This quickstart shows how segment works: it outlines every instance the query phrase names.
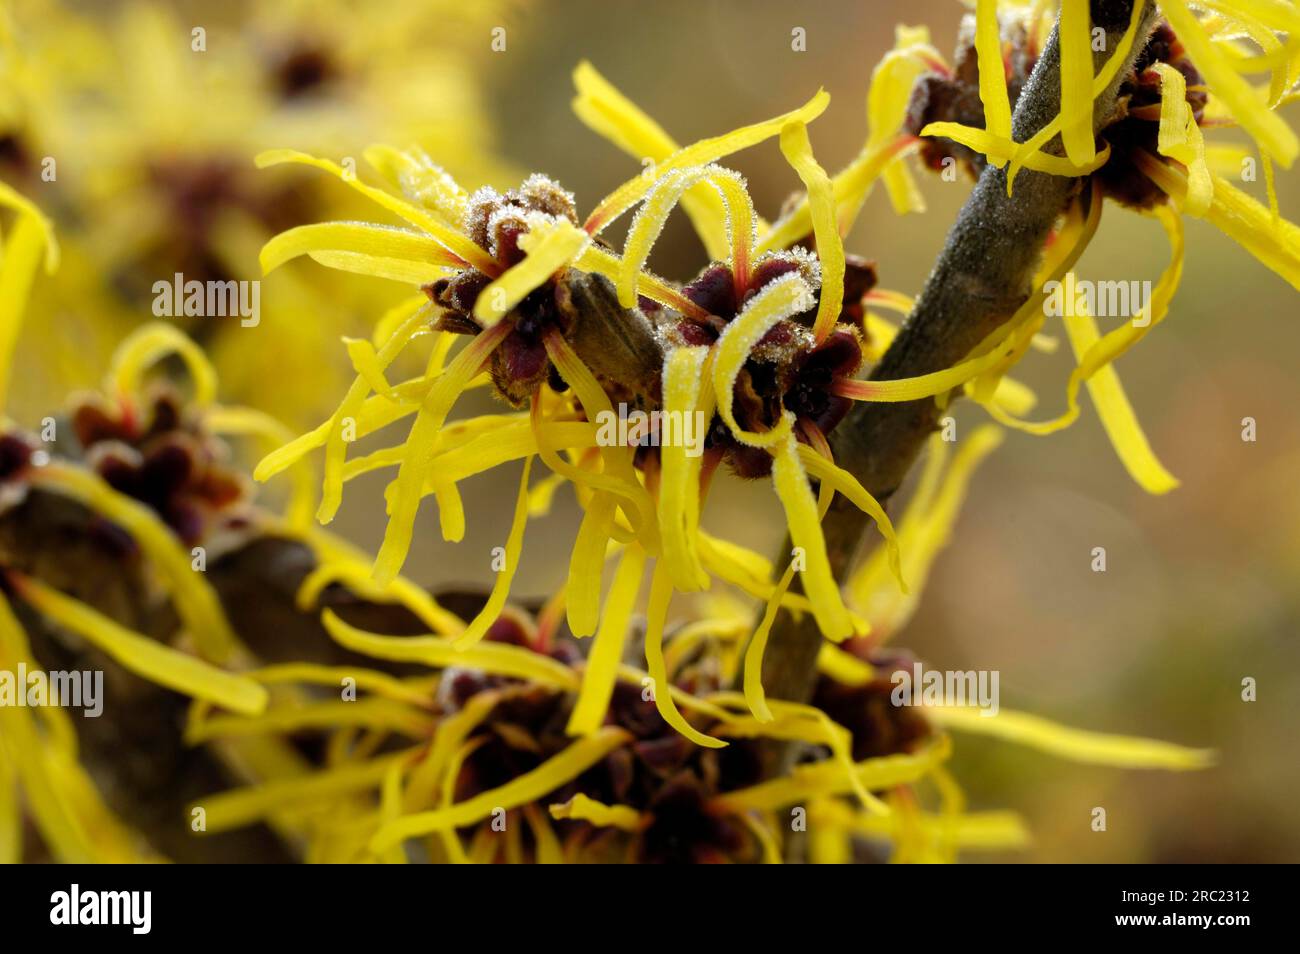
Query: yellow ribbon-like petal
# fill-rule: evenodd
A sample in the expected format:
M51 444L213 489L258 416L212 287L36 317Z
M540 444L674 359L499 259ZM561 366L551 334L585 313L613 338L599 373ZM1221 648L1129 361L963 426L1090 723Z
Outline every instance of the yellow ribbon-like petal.
M126 669L169 689L218 704L235 712L256 716L266 708L268 698L265 688L246 676L230 673L126 628L88 606L53 589L33 578L20 575L11 571L10 578L20 596L45 615L106 653Z
M492 326L508 313L531 292L545 283L559 270L571 263L580 253L589 240L589 235L563 219L552 222L537 221L532 223L528 232L519 238L519 247L527 253L522 261L514 265L480 292L474 307L474 315L486 327Z
M636 832L645 826L646 820L637 810L625 805L607 805L597 801L582 793L578 793L566 802L549 806L549 812L552 817L558 820L584 821L598 827L613 827L629 832Z
M440 376L421 405L407 438L404 456L394 483L388 523L380 550L375 562L375 580L383 586L397 576L408 552L413 535L415 519L437 442L437 436L453 404L511 329L503 322L477 335Z
M714 346L713 385L719 413L736 438L743 443L758 447L770 447L781 444L792 432L793 422L791 413L784 414L774 427L764 432L747 431L738 424L734 415L734 391L737 378L752 349L780 321L810 309L814 303L812 291L798 274L789 274L770 282L747 302L739 315L728 324Z
M1144 768L1174 770L1191 770L1209 767L1216 760L1211 750L1193 749L1158 740L1091 732L1063 726L1035 715L1000 708L995 715L985 715L982 709L967 707L927 707L925 711L930 720L946 728L994 737L1030 747L1071 761L1128 768Z
M1076 166L1086 166L1092 162L1096 153L1093 129L1093 69L1091 23L1089 0L1062 0L1058 31L1060 58L1060 99L1062 123L1061 135L1067 158Z
M259 258L263 274L267 274L291 259L306 254L319 261L322 254L328 257L324 263L341 267L349 262L403 263L412 269L413 280L416 284L431 280L442 268L465 268L467 264L443 245L425 234L395 227L361 222L327 222L299 226L278 234L265 244ZM329 258L330 252L351 258ZM363 269L348 267L343 270L367 272ZM394 277L375 271L381 277Z
M985 127L994 136L1011 139L1011 109L1007 87L1000 31L997 14L998 0L977 0L975 42L978 64L980 99L984 109Z
M727 211L728 259L738 290L747 287L756 234L755 213L743 179L732 170L710 165L675 170L662 177L635 217L625 245L617 286L619 302L625 309L636 305L641 270L671 211L691 187L703 183L716 190L725 202Z
M1203 74L1214 95L1225 102L1238 122L1255 140L1264 152L1289 169L1300 150L1300 140L1281 117L1269 110L1267 102L1233 68L1217 44L1213 42L1201 23L1182 0L1161 0L1161 10L1199 71Z
M776 448L773 466L773 481L776 492L784 507L791 538L799 549L803 564L801 578L814 615L823 634L834 640L840 640L854 634L853 620L845 607L837 584L831 570L817 504L800 461L799 446L792 432L784 443Z
M843 302L844 280L846 266L842 242L836 219L836 208L831 181L814 157L806 125L796 121L783 128L780 137L780 146L783 154L803 182L807 192L818 256L821 262L822 282L813 335L818 342L823 342L836 325Z
M709 587L709 578L700 561L698 543L702 454L695 454L682 442L672 442L660 446L661 474L659 488L658 513L664 561L676 589L687 593ZM701 347L680 347L670 352L665 360L662 381L664 414L685 421L688 415L696 415L698 420L706 422L712 417L712 393L707 363L708 349Z
M741 128L717 137L702 140L679 150L655 166L648 175L641 175L625 183L605 198L589 216L584 227L589 234L596 235L648 193L661 177L677 169L706 165L726 156L762 142L778 134L787 123L794 121L810 122L825 110L831 97L822 89L801 108L769 120Z
M615 683L632 614L641 585L646 556L640 546L632 545L624 551L612 584L601 621L587 658L581 689L572 711L566 730L570 735L589 736L597 732L604 721Z
M496 276L502 269L488 253L459 231L446 223L441 217L360 181L354 171L344 169L333 162L290 149L264 151L255 157L256 165L261 168L287 163L305 164L330 173L383 208L397 215L426 232L458 258L490 276Z
M488 817L498 808L509 809L537 801L575 778L616 749L626 744L631 738L624 730L610 726L575 742L560 753L528 772L499 787L485 791L468 800L438 810L406 816L382 826L371 841L371 850L381 852L408 838L471 825Z
M659 713L672 728L695 744L710 748L724 747L727 743L701 732L690 725L678 710L672 697L670 676L665 665L662 644L667 614L673 591L671 579L661 560L656 563L652 578L647 614L645 644L647 667L652 683L653 700Z
M134 331L118 345L111 360L106 386L111 393L133 398L138 397L145 372L160 361L174 354L182 359L193 381L195 404L201 407L214 403L217 392L217 378L215 370L204 351L195 342L174 326L158 322L151 322Z
M190 557L169 527L148 507L118 492L95 474L53 462L34 471L30 479L33 483L72 498L121 527L140 547L152 565L166 580L182 622L205 658L220 663L230 658L239 643L226 619L215 589L209 585L203 573L193 569Z
M459 667L478 669L491 674L526 680L566 691L574 690L578 684L577 673L555 659L522 647L493 641L481 641L458 649L454 640L436 636L384 636L367 632L344 622L330 609L322 612L322 622L331 637L343 647L371 657L390 661L418 663L436 668Z
M1183 163L1188 168L1188 188L1183 210L1195 217L1202 217L1209 209L1213 196L1213 184L1206 161L1204 140L1190 104L1186 101L1186 82L1182 73L1175 67L1166 63L1153 64L1161 79L1161 100L1158 139L1158 151Z

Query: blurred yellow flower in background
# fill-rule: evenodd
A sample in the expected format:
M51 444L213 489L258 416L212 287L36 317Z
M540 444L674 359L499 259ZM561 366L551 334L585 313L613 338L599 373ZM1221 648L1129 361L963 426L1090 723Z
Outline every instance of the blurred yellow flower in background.
M362 147L379 138L436 149L446 165L492 182L509 170L491 155L494 133L484 111L474 60L489 55L489 25L507 21L513 4L391 3L377 22L361 2L241 4L189 9L144 2L90 6L22 0L7 9L1 62L5 80L0 112L0 153L13 184L37 197L60 227L70 264L63 281L38 291L61 318L57 335L43 322L29 326L26 346L53 378L32 375L20 400L33 411L71 385L88 386L122 334L153 317L154 282L257 280L256 251L269 235L304 215L347 212L336 194L317 191L304 177L257 175L250 158L269 146L289 144L354 162ZM255 332L234 322L201 321L188 326L212 354L232 394L293 422L320 410L320 390L345 370L333 345L339 334L358 329L376 302L349 283L309 282L277 276ZM274 382L284 375L319 379L321 388L279 388Z

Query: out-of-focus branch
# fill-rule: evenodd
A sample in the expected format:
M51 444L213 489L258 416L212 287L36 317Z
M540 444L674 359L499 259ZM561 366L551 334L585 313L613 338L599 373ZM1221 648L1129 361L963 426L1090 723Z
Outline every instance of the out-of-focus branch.
M103 717L73 719L82 761L111 809L168 859L190 863L263 862L281 863L295 860L294 850L264 824L210 836L196 837L189 828L188 804L244 781L207 746L191 746L182 737L190 699L130 672L102 651L65 632L16 598L13 605L30 639L34 660L45 670L104 672ZM180 624L169 604L153 595L130 541L76 501L33 489L19 502L0 509L0 567L29 574L137 631L169 643ZM300 585L317 561L309 548L297 540L261 533L253 520L248 538L214 560L206 572L242 642L263 662L297 661L384 668L383 664L340 648L322 627L317 609L300 610L295 600ZM401 606L368 602L336 584L322 593L320 602L352 624L395 634L415 634L426 627Z

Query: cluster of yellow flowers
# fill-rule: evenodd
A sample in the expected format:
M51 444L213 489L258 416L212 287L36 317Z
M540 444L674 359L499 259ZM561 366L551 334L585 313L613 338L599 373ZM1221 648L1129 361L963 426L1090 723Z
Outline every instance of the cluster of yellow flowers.
M646 166L578 220L571 195L541 175L507 191L465 189L425 150L372 146L363 153L382 186L333 161L285 148L259 153L258 167L304 164L327 172L405 225L334 220L288 228L263 243L260 265L267 273L296 258L409 286L366 336L343 339L355 376L331 416L303 435L283 440L254 470L258 481L291 472L295 485L285 517L260 516L262 528L306 542L319 562L298 593L305 614L332 583L374 602L400 604L430 630L416 638L368 632L325 607L320 620L336 644L376 661L372 668L295 663L262 666L227 623L218 599L157 515L72 463L23 464L14 480L72 498L127 530L167 586L188 638L171 647L134 632L30 576L8 569L9 594L106 653L130 671L193 698L186 740L218 748L256 782L196 802L208 834L263 821L312 860L660 860L675 832L693 860L779 860L787 853L788 807L806 811L810 860L849 861L860 837L891 841L897 860L951 860L960 848L1014 847L1027 837L1018 819L1005 813L970 813L944 762L952 749L944 730L980 732L1092 763L1176 769L1204 767L1211 755L1160 742L1080 732L1005 709L991 719L964 708L928 706L917 724L871 709L891 683L882 643L905 625L948 537L972 472L1003 438L994 424L977 429L954 455L936 436L909 504L897 522L832 455L827 437L854 401L944 400L961 391L1006 426L1044 435L1072 423L1085 384L1122 462L1154 494L1177 485L1149 447L1111 365L1167 315L1182 271L1182 212L1211 221L1300 288L1300 239L1294 227L1213 172L1241 155L1207 147L1201 128L1239 123L1258 144L1272 199L1273 163L1289 167L1300 145L1275 111L1300 79L1300 17L1290 3L1206 0L1198 17L1180 0L1158 5L1178 49L1142 62L1134 83L1159 87L1152 110L1133 97L1125 120L1154 124L1156 150L1096 144L1092 107L1140 37L1147 0L1138 0L1120 47L1094 76L1087 2L1061 0L1061 114L1030 141L1014 142L1007 62L1019 42L1040 50L1055 15L1046 5L977 0L973 22L983 126L939 120L910 131L912 91L922 77L954 75L923 29L899 28L896 46L875 69L866 103L870 129L860 155L833 177L814 158L807 128L830 104L825 92L778 116L683 147L585 62L574 71L577 117ZM908 157L944 139L1007 171L1008 190L1021 168L1092 183L1063 213L1026 304L961 363L931 374L885 382L859 379L899 332L879 311L910 312L908 296L877 287L842 244L878 179L899 213L923 209ZM1067 280L1097 227L1109 177L1123 161L1162 193L1142 210L1164 226L1173 254L1143 321L1105 333L1079 308L1063 319L1077 359L1059 418L1027 421L1036 397L1007 373L1032 348L1054 347L1043 333L1048 282ZM16 831L23 802L60 858L138 857L77 763L74 733L60 713L0 710L0 833ZM401 576L424 497L434 497L446 540L466 535L462 482L511 462L523 462L511 525L492 592L465 614ZM169 326L147 326L119 347L105 394L137 403L146 369L175 352L189 364L200 419L213 433L289 436L264 412L215 404L216 374L203 352ZM770 476L796 550L785 568L700 526L721 463L743 476ZM528 519L546 514L557 487L570 486L583 510L563 588L533 613L509 604ZM8 186L0 200L17 212L0 262L0 367L8 369L37 267L58 260L48 220ZM827 690L810 704L766 698L760 674L768 635L780 610L811 615L826 638L817 664ZM570 340L577 288L606 294L628 335L642 335L657 356L646 386L616 378ZM390 468L385 539L375 560L312 524L313 452L323 450L323 484L315 520L330 523L354 477ZM718 162L775 138L803 191L771 224L757 214L743 178ZM670 441L651 449L601 440L599 425L625 403L709 422L702 454ZM821 521L837 493L872 517L885 540L841 588L832 573ZM646 271L653 244L680 203L711 260L695 279L679 284ZM759 740L799 743L820 756L773 779L722 752L760 753ZM458 397L488 386L519 410L452 420ZM9 603L0 603L0 649L8 662L32 657ZM349 458L349 445L409 418L403 442ZM394 384L389 369L418 342L428 344L422 372ZM326 734L325 754L313 763L288 741L300 731ZM620 256L601 236L613 222L636 209ZM669 618L676 593L702 594L685 623ZM644 600L643 667L627 662ZM363 699L338 701L323 692L350 679ZM755 628L749 599L768 604ZM537 457L553 476L532 483ZM1189 85L1182 58L1205 78ZM1064 156L1043 151L1059 133Z

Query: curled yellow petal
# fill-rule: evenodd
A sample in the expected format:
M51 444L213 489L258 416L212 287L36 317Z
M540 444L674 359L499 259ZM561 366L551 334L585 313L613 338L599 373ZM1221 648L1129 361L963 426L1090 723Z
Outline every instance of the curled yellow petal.
M873 69L867 97L867 118L870 132L862 156L911 138L900 133L916 81L926 70L947 70L942 57L931 43L929 32L925 27L909 27L900 25L895 28L895 44ZM923 212L925 203L905 162L906 150L891 151L880 172L896 213ZM869 183L862 183L850 193L839 189L840 176L836 176L836 200L841 203L840 234L846 234L866 194Z
M1213 198L1213 182L1206 162L1204 140L1190 105L1186 99L1186 82L1182 73L1175 67L1166 63L1157 63L1153 65L1161 80L1161 98L1158 140L1158 151L1183 163L1188 168L1188 187L1183 209L1190 215L1201 218L1208 210Z
M845 264L844 252L836 217L836 208L831 181L814 157L806 125L801 122L792 122L783 129L780 136L780 146L783 154L803 182L807 193L818 256L821 262L822 282L813 335L818 342L824 341L837 322L843 301Z
M996 136L987 131L953 122L942 121L929 124L921 130L921 137L939 137L948 138L983 154L996 164L1012 159L1021 147L1012 140ZM1108 162L1111 148L1107 145L1102 152L1093 154L1087 161L1077 162L1071 158L1054 156L1038 152L1032 152L1022 157L1023 166L1033 170L1065 177L1077 177L1089 175Z
M663 280L643 270L637 279L637 286L640 294L654 301L669 307L685 316L701 321L708 319L708 312ZM622 262L620 258L594 244L588 244L575 260L574 266L580 270L602 275L617 283L623 274ZM727 255L724 251L719 260ZM708 185L703 187L712 190Z
M776 492L784 508L791 537L802 560L801 578L815 618L823 634L834 640L846 638L854 632L853 620L844 605L839 589L831 570L817 505L801 462L795 435L790 434L785 444L777 446L773 466L773 481Z
M667 614L673 591L670 575L660 559L656 564L652 577L646 624L645 651L648 673L653 682L653 700L659 713L672 728L697 745L712 748L725 747L725 742L701 732L689 724L677 708L670 692L672 683L665 665L662 644Z
M376 585L371 576L369 564L358 558L342 555L333 555L321 561L304 579L296 595L296 604L302 612L310 610L326 587L338 581L368 601L400 604L427 625L438 635L455 636L464 631L466 625L458 617L438 604L437 600L424 589L408 579L399 576L385 586Z
M590 128L638 161L659 163L679 151L680 145L655 122L602 76L590 62L583 60L573 71L573 80L577 93L572 103L575 114ZM689 189L682 199L682 204L711 260L721 261L728 252L726 211L720 196L710 186L697 184Z
M335 730L347 728L358 728L395 734L413 740L425 739L433 729L436 720L429 714L386 698L353 699L334 699L294 706L277 706L255 716L215 716L195 721L186 730L185 737L187 744L195 745L221 738L244 738L249 736L271 734L288 734L309 730Z
M571 630L579 639L595 633L599 618L602 575L616 508L613 496L603 491L597 491L588 503L571 553L566 590L566 615Z
M594 475L586 479L591 486L610 490L631 504L628 517L650 552L658 550L657 524L653 516L654 506L649 494L639 481L634 468L632 448L602 442L600 448L605 470L598 481ZM614 420L616 413L608 396L592 372L563 337L553 329L545 334L543 341L547 354L564 380L578 396L588 420ZM554 457L544 457L547 465L557 470ZM566 472L561 464L556 472Z
M446 222L453 225L462 221L469 195L447 172L432 162L422 149L399 150L383 144L372 144L363 151L363 156L370 165L391 184L420 205L435 212Z
M331 666L309 663L282 663L268 666L246 673L247 677L265 685L292 683L304 683L336 687L344 686L344 680L351 680L356 688L394 700L418 706L428 706L431 698L430 689L379 671L357 666Z
M340 419L344 417L342 402L335 414L312 430L286 443L263 458L254 469L254 479L260 482L265 481L298 462L314 449L326 443ZM382 361L386 357L391 361L396 355L398 348L404 347L418 329L410 320L415 313L428 305L427 298L422 297L406 302L389 312L381 323L386 326L386 333L381 339L380 356ZM348 393L352 394L354 388L364 407L366 382L359 380L354 382ZM394 347L385 352L385 343L392 341ZM383 403L391 406L390 400Z
M783 598L786 594L793 579L796 565L792 562L785 570L767 602L762 616L746 647L743 666L743 691L745 700L755 718L762 723L772 722L774 717L768 704L762 681L762 668L767 643Z
M1219 175L1213 175L1213 197L1205 218L1239 244L1260 261L1295 287L1300 290L1300 228L1285 219L1273 216L1269 209ZM1169 195L1181 203L1186 201L1188 190L1188 176L1147 153L1138 152L1134 157L1141 171Z
M872 518L885 541L890 564L901 588L906 592L907 588L902 571L899 541L891 520L883 508L852 474L836 465L807 445L798 445L798 454L805 468L816 478L846 497L857 507Z
M854 788L855 782L871 792L911 783L923 778L951 755L951 742L945 734L915 754L899 754L864 760L853 765L851 773L839 760L828 760L795 767L787 776L723 794L714 799L714 806L727 811L774 810L801 803L812 797L844 794Z
M732 542L715 537L701 528L699 536L700 556L706 571L754 598L766 601L772 597L775 587L771 580L773 569L771 562L757 552ZM811 604L803 594L787 593L780 597L781 606L797 613L811 612ZM855 620L855 631L860 630L859 621Z
M60 250L51 221L40 209L37 205L5 183L0 181L0 205L16 210L22 218L31 219L40 232L40 244L44 253L44 266L47 274L53 274L58 268L60 260Z
M812 291L798 274L790 274L770 282L748 301L738 316L728 324L715 345L712 371L713 385L719 413L737 439L752 446L769 447L783 443L792 433L792 415L786 412L771 430L763 432L747 431L738 424L734 415L734 392L736 381L753 348L780 321L810 309L814 303Z
M909 135L899 135L885 141L871 143L843 170L832 179L832 192L838 212L840 235L846 234L875 182L886 170L893 168L918 147L918 139ZM805 238L813 228L809 201L805 196L763 235L756 250L759 254L776 249L785 248Z
M205 353L195 342L174 326L158 322L153 322L139 328L120 343L112 358L106 387L110 392L132 398L138 397L144 373L151 367L172 354L178 355L184 362L192 378L194 389L194 404L201 406L210 404L216 399L217 389L216 373Z
M725 734L742 737L760 736L825 746L830 749L833 760L849 780L849 786L866 810L874 814L888 814L888 808L869 791L868 787L858 775L857 768L852 760L852 735L847 729L835 722L822 711L810 705L774 699L771 703L771 718L765 720L743 716L731 716L722 730ZM714 693L709 700L724 705L735 705L741 701L733 692Z
M21 330L23 318L42 253L49 254L51 236L45 223L35 214L21 214L3 245L0 261L0 411L4 407L13 363L14 351ZM0 194L0 204L4 195Z
M679 150L655 166L648 175L641 175L625 183L607 196L588 217L584 227L589 234L596 235L637 202L655 185L659 178L677 169L705 165L766 140L778 134L787 123L794 121L810 122L825 110L830 98L824 90L820 90L804 106L775 118L738 129L720 136L702 140Z
M1255 140L1263 151L1289 169L1300 150L1300 140L1281 117L1269 110L1267 103L1245 79L1234 70L1224 54L1183 0L1161 0L1161 10L1194 64L1205 77L1209 88L1228 106L1237 121Z
M566 220L552 221L539 221L532 223L528 232L519 237L519 246L526 254L523 260L511 267L480 292L474 307L474 315L487 328L499 321L530 293L550 279L557 271L571 263L580 253L589 240L589 236Z
M603 615L587 658L581 687L565 730L571 735L580 736L596 733L604 721L615 683L632 614L641 585L646 556L640 546L632 545L624 551L608 595Z
M629 832L637 832L645 826L647 820L637 810L625 805L607 805L597 801L582 793L578 793L566 802L550 805L548 810L551 816L558 820L584 821L598 827L613 827Z
M761 723L770 723L775 719L767 700L762 680L764 655L771 630L783 600L789 589L798 562L793 558L767 601L763 615L746 648L743 663L743 693L745 701L755 719ZM818 520L824 520L834 496L834 489L827 483L823 483L818 491L817 504ZM829 456L830 450L823 437L819 450Z
M1092 80L1091 94L1093 101L1104 92L1123 64L1127 63L1129 53L1136 40L1147 0L1135 0L1129 23L1114 51L1098 71ZM1007 194L1011 196L1015 178L1021 168L1060 132L1064 121L1063 114L1059 113L1035 135L1015 148L1007 175Z
M1179 481L1163 467L1152 449L1121 386L1114 366L1108 362L1093 364L1085 370L1087 386L1107 435L1128 472L1150 494L1163 494L1177 487ZM1089 353L1102 340L1095 320L1082 310L1064 319L1073 349L1087 362Z
M1036 290L1007 322L987 336L968 358L951 367L935 372L902 379L854 381L839 380L832 387L833 392L857 400L896 402L940 395L984 376L992 385L1006 366L1027 349L1042 323L1048 284L1053 281L1059 282L1075 264L1095 233L1100 221L1102 203L1094 198L1085 217L1081 218L1077 207L1049 249L1034 281ZM997 389L994 384L985 400L990 400Z
M870 683L875 677L874 668L863 659L846 651L833 643L826 642L820 647L817 663L819 671L829 676L837 682L850 686L861 686Z
M747 286L756 232L754 209L743 179L734 171L711 165L674 170L661 178L635 217L626 242L617 286L619 302L625 309L636 305L640 273L671 211L690 188L702 183L716 189L726 204L729 245L728 263L732 270L738 290Z
M381 852L406 839L435 832L471 825L488 817L499 808L509 809L537 801L580 775L615 749L627 744L631 737L625 730L610 726L576 741L554 757L505 784L443 809L409 815L382 826L370 842L372 851Z

